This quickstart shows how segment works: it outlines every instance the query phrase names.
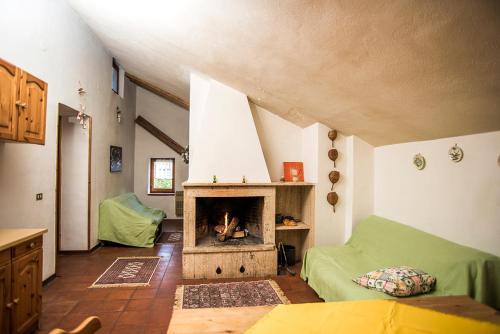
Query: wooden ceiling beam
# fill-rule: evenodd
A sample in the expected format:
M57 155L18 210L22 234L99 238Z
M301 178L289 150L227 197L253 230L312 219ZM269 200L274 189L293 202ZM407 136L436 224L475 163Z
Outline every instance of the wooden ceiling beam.
M185 151L184 147L171 138L151 123L141 116L138 116L134 122L143 128L160 141L171 148L173 150L180 155Z
M131 82L144 89L165 99L170 102L175 104L180 107L189 111L189 102L167 91L157 87L152 84L133 75L127 72L126 76Z

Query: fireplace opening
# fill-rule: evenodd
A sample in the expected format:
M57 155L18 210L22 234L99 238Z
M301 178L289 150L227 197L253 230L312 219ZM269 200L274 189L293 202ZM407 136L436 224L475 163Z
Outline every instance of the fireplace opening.
M196 246L212 246L216 247L231 246L263 244L263 217L264 197L196 197Z

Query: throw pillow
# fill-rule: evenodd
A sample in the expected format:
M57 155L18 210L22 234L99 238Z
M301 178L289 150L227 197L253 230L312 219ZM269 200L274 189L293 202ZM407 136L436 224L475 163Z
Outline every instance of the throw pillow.
M401 297L411 296L430 292L434 287L436 283L436 278L421 270L406 266L400 266L394 267L385 268L373 271L353 279L354 282L368 289L372 289L386 293L392 296Z

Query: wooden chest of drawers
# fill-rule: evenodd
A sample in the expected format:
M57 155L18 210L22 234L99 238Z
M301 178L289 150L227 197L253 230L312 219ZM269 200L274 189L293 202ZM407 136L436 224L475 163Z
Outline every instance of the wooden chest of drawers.
M33 332L38 326L38 322L41 310L42 290L42 246L43 240L41 234L44 230L24 230L28 233L15 233L11 235L19 239L9 239L7 234L15 230L0 230L0 246L3 250L0 250L0 333L13 333L20 334ZM37 233L34 231L43 231Z

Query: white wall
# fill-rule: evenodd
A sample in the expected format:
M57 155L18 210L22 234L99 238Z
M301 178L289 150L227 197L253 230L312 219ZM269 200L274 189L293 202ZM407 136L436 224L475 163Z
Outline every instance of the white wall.
M373 213L374 189L374 147L356 136L348 136L346 140L345 155L347 159L347 165L345 178L347 182L345 198L346 204L345 233L344 241L347 241L351 236L353 228L361 221Z
M495 254L500 256L500 167L497 162L500 151L500 131L488 133L379 147L375 148L375 195L374 208L375 214L407 224L450 240ZM456 164L449 159L448 149L456 143L464 150L464 159ZM427 160L427 166L421 171L417 170L412 163L413 156L420 152Z
M303 156L306 181L316 183L315 204L315 245L343 245L346 220L346 193L347 189L346 176L347 161L346 156L346 141L344 136L339 134L335 142L335 146L339 152L339 156L336 162L336 168L340 173L340 179L335 185L333 191L337 192L339 199L334 212L332 207L327 201L327 195L331 190L331 183L329 179L329 173L334 169L333 163L328 157L328 151L332 147L332 143L328 137L329 128L320 123L316 123L303 130Z
M92 217L91 246L97 243L98 204L103 198L133 189L133 153L135 102L135 86L126 81L125 101L111 92L111 57L97 38L65 1L61 0L0 1L0 30L1 42L0 57L30 72L48 83L46 142L45 146L7 143L0 143L0 227L44 227L50 230L44 237L44 279L55 272L55 201L57 122L59 101L78 110L80 101L77 91L80 82L87 91L87 112L93 116L92 189ZM123 146L124 172L109 174L109 145ZM121 107L124 121L120 124L116 123L115 109L117 104ZM35 201L35 194L40 192L44 194L43 201Z
M182 190L182 183L188 179L188 166L177 153L154 137L141 127L136 124L135 135L135 156L134 179L134 191L138 197L145 205L156 208L160 208L166 212L168 218L176 218L175 211L175 196L154 196L148 195L149 167L149 162L150 158L175 158L175 186L176 190ZM189 112L169 102L164 99L141 88L137 88L136 95L136 116L140 115L157 127L181 145L185 147L188 143L189 131Z
M60 218L61 234L60 249L65 251L78 250L88 250L88 191L86 191L88 183L88 160L89 128L83 129L81 125L77 123L70 123L68 118L76 116L61 116L61 207Z
M271 181L279 181L283 174L283 162L288 161L303 161L303 157L302 128L278 116L255 104L251 104L252 113L269 173Z
M271 182L248 101L247 96L240 92L217 81L195 73L191 73L190 89L190 114L189 139L190 149L189 182L211 182L214 174L220 182L241 182L244 175L248 182Z

